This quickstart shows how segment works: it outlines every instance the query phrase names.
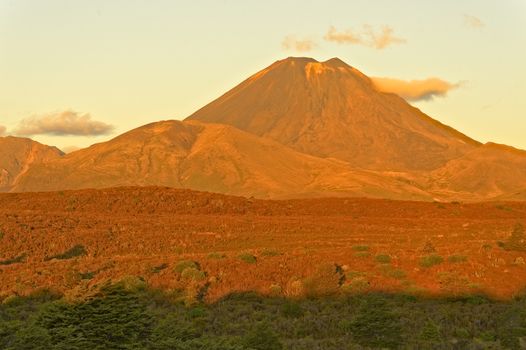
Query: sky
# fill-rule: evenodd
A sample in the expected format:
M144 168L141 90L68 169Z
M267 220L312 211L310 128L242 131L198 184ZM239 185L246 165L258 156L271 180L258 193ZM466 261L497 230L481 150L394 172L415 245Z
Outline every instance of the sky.
M138 126L164 119L183 119L253 74L277 60L290 56L309 56L321 61L335 57L397 89L414 105L432 117L482 142L492 141L526 149L526 0L349 0L345 1L283 0L171 0L0 0L0 134L24 136L67 150L102 142Z

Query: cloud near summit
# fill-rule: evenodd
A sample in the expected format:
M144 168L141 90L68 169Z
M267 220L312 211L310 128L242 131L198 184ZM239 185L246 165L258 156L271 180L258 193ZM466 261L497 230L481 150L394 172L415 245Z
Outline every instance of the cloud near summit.
M350 44L361 45L374 48L380 50L384 49L392 45L406 43L405 39L398 37L394 35L394 29L388 26L383 26L380 30L376 30L370 25L364 24L360 30L349 29L340 31L333 26L331 26L324 37L325 41L334 42L340 44Z
M292 35L287 35L282 42L282 48L286 50L293 50L299 52L306 52L311 51L317 46L315 42L313 40L309 39L299 39Z
M14 134L23 136L40 135L46 135L65 136L69 135L80 136L93 136L109 134L113 131L114 127L103 122L92 120L90 113L81 114L70 109L65 111L52 113L41 115L33 116L22 120L13 132Z
M377 89L383 92L394 93L409 101L431 100L435 97L445 97L449 91L460 86L460 83L451 83L438 78L431 78L420 80L409 80L409 81L398 79L379 77L370 77Z

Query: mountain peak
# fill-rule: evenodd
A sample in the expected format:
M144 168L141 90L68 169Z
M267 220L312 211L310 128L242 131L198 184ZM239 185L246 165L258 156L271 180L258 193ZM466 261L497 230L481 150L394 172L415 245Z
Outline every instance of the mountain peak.
M360 168L395 171L432 170L461 155L474 146L473 141L455 130L434 120L410 105L398 96L382 93L376 90L367 76L336 57L323 62L307 57L290 57L269 66L188 117L189 119L215 123L228 124L257 135L271 138L298 151L323 158L338 158Z
M342 60L336 57L334 57L330 59L323 62L322 62L323 64L335 67L346 67L346 68L350 67L349 65Z
M305 64L313 62L315 63L319 62L315 59L310 57L302 57L290 56L285 59L278 61L279 62L291 62Z

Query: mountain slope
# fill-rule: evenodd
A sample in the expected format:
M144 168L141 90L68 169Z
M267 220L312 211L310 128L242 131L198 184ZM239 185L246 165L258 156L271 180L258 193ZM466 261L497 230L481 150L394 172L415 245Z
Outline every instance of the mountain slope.
M8 190L19 181L19 180L29 169L33 165L59 158L64 154L57 148L44 145L30 139L8 136L6 137L0 137L0 193Z
M269 137L301 152L321 157L330 157L342 159L357 167L380 170L430 170L438 168L450 160L459 157L480 144L455 130L432 119L396 95L379 92L368 77L336 58L323 62L308 58L289 58L277 62L252 76L217 99L188 117L189 120L228 124L260 136Z
M159 185L265 198L274 198L314 196L362 196L394 198L432 199L428 194L394 175L353 169L346 163L338 160L322 159L300 153L269 139L261 138L229 126L196 122L162 121L140 127L108 141L66 155L62 159L32 167L12 191L40 191L136 185Z
M520 199L520 190L526 188L526 152L512 147L493 143L488 143L469 152L464 156L450 161L442 167L428 174L428 184L424 185L428 190L439 196L449 197L453 195L468 200L493 199L510 199L514 197Z

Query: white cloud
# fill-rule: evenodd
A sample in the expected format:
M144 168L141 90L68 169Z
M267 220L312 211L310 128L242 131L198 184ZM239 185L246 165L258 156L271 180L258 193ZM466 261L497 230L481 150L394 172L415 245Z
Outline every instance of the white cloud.
M282 45L283 49L288 50L293 50L299 52L306 52L311 51L317 46L315 42L313 40L309 39L299 39L294 36L288 35L290 36L286 36L282 42Z
M64 111L29 117L22 120L12 133L23 136L39 135L43 134L48 135L64 136L68 135L83 136L92 136L108 134L113 131L113 126L99 121L92 120L89 113L82 114L69 110Z
M376 30L370 25L362 25L362 29L358 31L356 30L350 29L339 31L334 27L332 25L324 37L325 41L335 42L339 44L352 44L361 45L378 49L380 50L392 45L406 43L405 39L398 37L394 35L394 29L388 26L383 26L380 30Z
M375 77L371 77L371 79L379 91L397 94L401 97L409 101L429 100L435 97L445 97L449 91L458 87L461 85L457 83L455 84L451 83L438 78L431 78L420 80L409 80L409 81L391 78Z

